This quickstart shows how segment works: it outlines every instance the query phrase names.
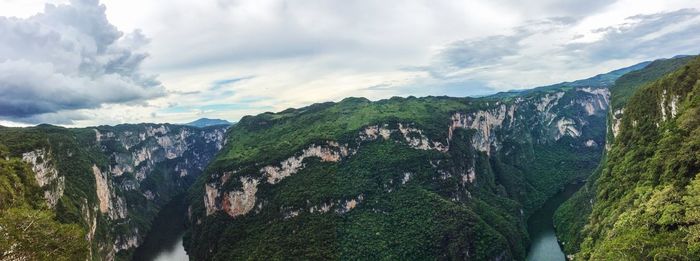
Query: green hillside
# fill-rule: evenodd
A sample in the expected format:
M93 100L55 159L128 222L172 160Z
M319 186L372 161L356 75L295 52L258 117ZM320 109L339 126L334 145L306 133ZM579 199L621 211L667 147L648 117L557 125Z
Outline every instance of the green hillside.
M529 242L525 226L526 218L563 185L586 177L599 162L604 142L607 88L566 88L542 90L502 99L490 97L480 99L437 97L415 98L395 98L374 102L359 98L349 98L337 103L322 103L303 108L245 117L230 130L226 145L191 190L191 224L185 240L188 254L197 260L281 259L291 257L302 259L497 259L524 259Z
M698 228L700 208L698 197L700 186L697 176L700 170L700 116L700 83L700 59L695 58L675 71L641 87L627 100L621 117L619 130L596 179L591 179L588 186L594 194L592 210L584 228L577 237L584 239L575 259L588 260L696 260L700 257L700 234ZM557 215L561 216L577 207L562 207ZM625 97L624 93L618 96L613 91L613 97ZM572 198L571 205L581 204ZM566 248L571 252L576 252L577 248Z

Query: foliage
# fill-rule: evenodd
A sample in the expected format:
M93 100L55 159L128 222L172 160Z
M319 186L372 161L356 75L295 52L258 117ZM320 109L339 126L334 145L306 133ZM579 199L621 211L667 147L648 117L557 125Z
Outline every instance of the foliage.
M595 181L595 202L583 232L584 238L576 259L609 260L696 260L700 257L698 235L698 200L700 165L700 98L700 58L694 58L688 64L656 81L641 88L632 95L625 107L620 133L616 137L600 176Z
M527 217L567 183L585 178L593 170L600 158L602 147L585 147L583 141L594 140L600 145L604 139L605 119L602 114L590 115L580 106L570 106L588 94L570 86L528 92L518 97L453 98L443 97L395 98L373 102L359 98L349 98L337 103L322 103L303 108L245 117L229 131L227 145L189 191L192 219L185 237L186 251L196 260L287 259L378 259L385 260L408 259L524 259L529 240L525 227ZM307 158L299 172L273 185L263 180L257 187L255 209L249 214L232 218L222 211L206 216L203 201L205 184L218 180L223 172L236 171L221 188L225 191L241 190L240 177L258 177L262 166L279 163L313 144L323 144L327 141L347 144L355 153L339 162L323 162L316 158ZM469 113L481 110L498 110L503 105L511 105L521 101L516 116L491 132L500 145L490 155L473 147L476 130L456 129L448 142L448 130L453 113ZM411 148L400 133L393 133L388 140L358 141L358 135L366 126L383 125L397 129L399 124L420 129L429 140L451 145L447 152ZM552 137L556 127L544 117L564 117L583 120L581 137L573 138L567 136L557 140ZM564 92L563 96L547 115L538 110L535 104L554 92ZM349 212L339 210L350 200L360 198L360 203ZM333 203L329 213L311 213L310 209ZM464 178L470 170L475 173L475 181L469 182Z
M153 124L127 124L125 125L70 129L48 125L24 128L14 128L0 127L0 210L20 208L24 211L38 211L49 216L57 225L76 226L83 231L90 231L93 216L96 216L97 225L91 244L94 259L111 254L116 237L133 235L134 231L149 231L152 221L161 206L167 203L173 195L183 193L192 183L201 170L193 164L187 168L189 176L180 177L180 172L175 171L179 158L165 160L155 165L137 189L128 190L122 188L126 185L134 186L137 181L133 173L127 172L118 177L109 175L108 181L114 185L110 187L113 194L123 199L127 206L128 218L119 220L111 220L104 214L97 211L98 202L92 166L96 166L104 171L109 169L108 165L116 163L114 155L123 155L130 159L133 152L143 146L158 146L157 140L152 137L142 141L138 134L145 132L148 127L160 127ZM47 151L51 165L57 169L58 175L65 179L65 190L54 209L47 209L43 196L44 188L39 188L30 167L21 158L23 153L41 149ZM214 146L208 145L198 138L188 140L189 149L183 157L198 158L210 157L215 153ZM112 132L139 144L129 148L115 139L96 142L96 129L105 132ZM204 133L222 126L201 128L163 124L174 133L184 129L194 133ZM131 250L116 254L116 259L130 259ZM146 200L144 193L147 189L158 196L153 200ZM153 152L154 155L165 155L162 150ZM86 260L88 252L84 257L70 260Z
M0 260L84 260L89 254L89 247L88 242L84 240L86 232L77 225L73 224L63 224L55 221L53 212L46 210L38 210L23 208L8 208L10 209L0 210Z

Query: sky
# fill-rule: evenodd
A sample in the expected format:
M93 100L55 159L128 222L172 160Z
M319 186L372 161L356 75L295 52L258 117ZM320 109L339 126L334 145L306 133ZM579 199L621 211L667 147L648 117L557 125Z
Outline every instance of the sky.
M243 116L353 97L364 97L375 100L399 96L478 96L502 91L527 88L580 79L650 60L700 52L700 0L644 0L552 0L528 1L506 0L438 1L432 0L340 1L224 0L0 0L0 125L21 126L45 123L67 126L92 126L106 124L153 122L183 123L204 117L236 121Z

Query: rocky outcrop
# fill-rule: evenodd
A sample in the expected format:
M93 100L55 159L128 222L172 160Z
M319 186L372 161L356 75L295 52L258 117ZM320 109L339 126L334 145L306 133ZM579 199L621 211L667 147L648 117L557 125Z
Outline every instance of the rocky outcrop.
M172 178L158 178L163 182L168 182L172 184L155 184L172 190L173 186L183 192L188 184L184 182L189 175L199 175L225 142L224 136L227 126L207 128L203 129L173 125L143 124L145 125L126 125L115 127L104 126L93 128L96 146L110 159L108 166L101 167L95 164L92 168L97 196L97 211L108 218L126 226L129 232L111 235L112 240L106 248L111 252L110 256L117 252L137 247L141 242L147 228L132 224L133 218L143 219L142 213L130 211L135 205L142 208L146 200L158 205L166 203L159 198L163 196L169 197L167 193L176 193L156 187L152 183L142 189L142 184L152 175L171 175ZM141 198L136 201L129 201L138 194ZM173 162L173 165L162 165L167 161ZM134 190L137 194L125 195ZM155 168L160 171L154 174Z
M99 203L98 205L101 213L105 214L108 213L111 205L110 194L110 190L107 179L96 165L92 166L93 173L96 183L96 188L97 198Z
M558 116L558 111L569 106L579 106L588 116L606 113L609 102L609 93L606 89L582 88L575 91L581 93L569 103L561 104L560 100L565 96L564 92L549 93L539 97L526 99L519 97L510 103L496 102L488 109L452 113L444 142L430 137L413 123L394 122L369 125L359 130L354 144L339 144L333 140L319 144L313 144L276 164L265 165L259 169L260 176L240 176L242 187L228 192L222 189L230 176L237 175L236 171L223 172L205 184L203 200L207 215L211 215L219 211L223 211L232 217L245 215L255 208L257 187L261 182L274 185L304 169L306 159L317 158L322 162L338 162L350 157L360 150L363 143L380 140L399 142L418 150L431 150L443 153L447 153L455 131L459 129L473 130L471 144L473 148L489 156L500 149L502 140L505 136L515 131L517 123L522 127L534 124L542 124L547 130L545 140L557 141L565 136L576 138L582 137L582 126L586 124L586 120ZM459 175L462 187L475 183L477 176L472 158L472 164L458 171L438 169L442 180ZM331 202L323 207L310 208L314 211L321 211L332 206L344 206L338 202ZM535 116L525 119L515 119L519 112ZM400 183L405 185L411 178L411 173L406 173ZM580 141L585 147L594 147L595 142ZM293 210L284 215L291 217L303 210ZM354 203L349 204L346 209L352 209Z
M475 112L465 113L458 112L452 115L452 123L449 128L448 135L448 140L452 140L453 132L458 128L477 130L472 139L472 146L477 150L485 152L489 155L491 154L491 147L495 145L496 139L495 130L502 127L507 117L511 124L513 123L516 106L512 105L509 106L502 104L493 109L487 110L480 110Z
M255 207L256 198L255 195L257 191L257 186L259 182L257 179L242 177L240 180L243 185L242 191L238 191L228 192L224 193L223 205L222 208L229 216L234 217L246 214Z
M555 135L554 140L558 140L565 136L569 136L575 138L581 136L581 131L576 128L576 123L574 120L566 118L562 118L557 121L556 126L558 131Z
M313 144L302 151L300 155L291 157L280 162L279 166L270 165L263 167L260 171L270 184L274 184L285 178L294 174L303 168L303 162L305 158L314 157L320 158L321 161L326 162L336 162L340 161L341 157L346 157L349 155L349 151L346 145L340 145L336 142L329 141L324 145L317 145Z
M612 115L612 127L611 125L613 137L616 137L619 133L620 132L621 120L624 113L624 109L617 109Z
M398 123L395 128L390 128L388 124L375 125L369 126L360 131L359 136L359 141L373 141L380 138L383 140L390 140L393 133L399 133L408 146L415 149L426 150L434 150L442 152L446 152L448 150L448 146L438 141L431 140L425 135L423 130L410 126L413 124L407 123Z
M518 97L508 104L497 102L495 106L489 109L480 110L469 112L456 112L451 116L452 121L448 130L448 142L452 140L453 133L457 129L463 129L476 130L472 136L472 147L489 155L499 148L502 137L497 136L498 131L504 134L511 133L516 126L516 114L534 115L534 118L518 124L531 127L536 124L541 124L552 129L553 135L544 137L543 143L549 140L557 141L566 135L575 138L581 137L581 128L586 124L586 120L564 117L559 115L557 111L572 106L579 106L586 112L587 116L603 115L607 112L609 105L609 91L605 88L580 88L575 91L581 93L567 104L561 104L560 101L566 93L560 92L546 94L536 99L525 99ZM534 112L529 112L527 108L534 108Z
M51 157L51 153L44 149L40 149L29 152L23 153L22 160L30 165L34 173L37 183L44 191L44 197L49 207L54 208L61 196L63 196L65 188L65 177L60 176Z

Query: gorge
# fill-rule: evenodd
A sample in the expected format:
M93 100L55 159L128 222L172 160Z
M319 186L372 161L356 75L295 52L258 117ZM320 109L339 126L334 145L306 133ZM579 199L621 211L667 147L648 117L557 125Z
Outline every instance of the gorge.
M145 124L106 126L71 129L47 125L24 128L0 127L1 176L0 227L14 222L31 229L31 222L44 222L41 231L58 231L48 245L67 240L77 243L61 247L66 257L111 260L150 260L162 253L166 258L189 258L197 260L278 259L293 257L308 259L414 259L539 260L548 254L578 259L618 258L603 239L604 235L626 242L630 227L608 235L609 226L625 227L607 216L626 218L640 210L620 207L619 203L633 199L655 217L647 227L692 247L693 207L681 212L674 207L657 210L659 202L671 201L676 206L695 204L691 192L696 184L690 179L675 185L674 171L697 171L693 158L661 167L674 169L652 177L647 182L667 182L661 187L645 187L632 197L611 184L634 185L623 172L651 173L635 168L618 169L627 150L641 145L628 132L661 128L653 137L676 130L694 137L698 58L683 56L635 65L583 80L477 98L429 97L398 97L376 101L353 98L242 118L233 126L223 125L199 127L167 124ZM29 239L19 234L0 243L13 242L3 253L3 259L45 259ZM681 145L687 155L694 155L696 142ZM690 139L661 138L666 146ZM658 104L652 111L639 111L645 104ZM689 235L679 235L678 227L689 227ZM563 252L542 251L561 244ZM641 115L655 115L646 122ZM656 253L641 253L642 259ZM586 179L586 184L569 185ZM657 242L650 235L647 244Z

